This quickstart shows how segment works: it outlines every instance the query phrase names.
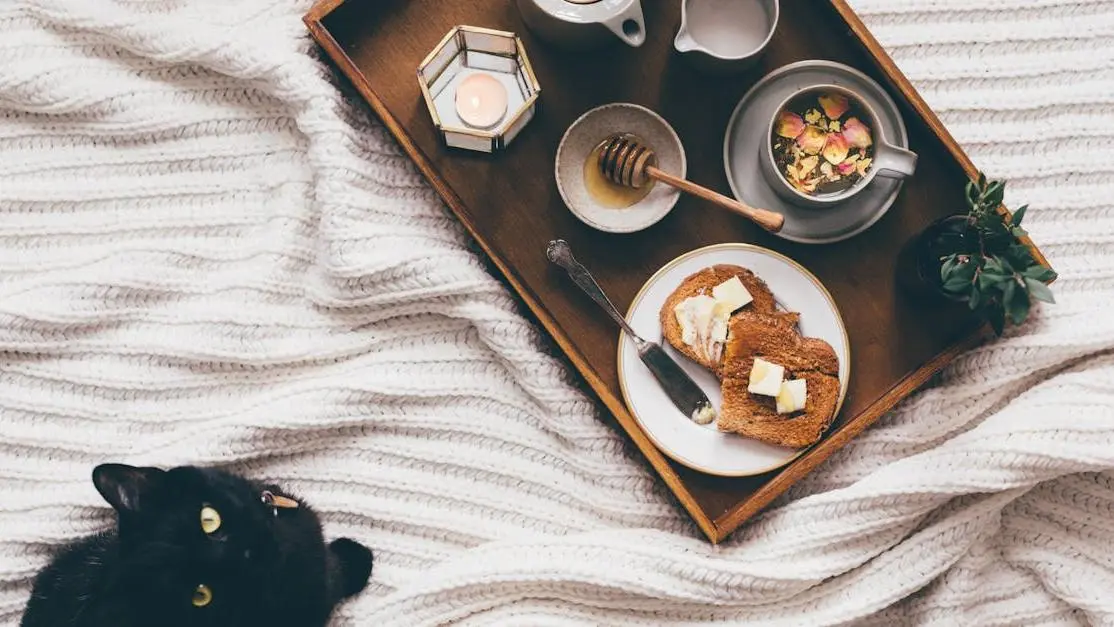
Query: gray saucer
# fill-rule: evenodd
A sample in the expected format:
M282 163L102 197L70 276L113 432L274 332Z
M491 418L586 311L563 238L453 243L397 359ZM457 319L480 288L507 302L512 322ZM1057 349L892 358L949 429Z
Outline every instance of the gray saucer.
M786 65L767 75L746 93L736 108L728 124L724 144L724 162L728 181L735 197L745 203L783 213L785 217L784 227L777 235L795 242L817 244L837 242L857 235L876 223L893 204L902 186L902 181L877 177L862 191L837 208L801 208L784 200L772 189L763 176L759 164L760 150L767 138L769 124L777 106L793 93L818 84L836 84L856 92L875 110L881 121L881 131L886 140L900 147L908 148L907 131L896 104L879 84L858 70L831 61L811 60Z

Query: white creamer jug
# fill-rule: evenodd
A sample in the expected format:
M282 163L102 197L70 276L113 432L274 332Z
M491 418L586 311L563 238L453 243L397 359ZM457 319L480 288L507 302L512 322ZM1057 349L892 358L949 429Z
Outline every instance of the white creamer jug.
M699 68L710 72L725 73L745 70L754 65L772 39L779 20L780 8L778 0L682 0L682 18L680 27L674 41L674 47Z

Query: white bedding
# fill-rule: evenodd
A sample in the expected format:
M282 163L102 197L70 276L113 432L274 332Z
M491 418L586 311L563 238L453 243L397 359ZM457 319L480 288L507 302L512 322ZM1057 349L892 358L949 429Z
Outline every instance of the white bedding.
M885 417L723 546L709 546L622 437L602 421L472 251L465 236L378 122L333 83L300 24L305 0L252 0L232 5L184 0L33 0L0 4L0 617L16 624L32 578L56 546L109 524L108 511L87 479L92 465L107 460L157 464L217 463L291 484L324 512L329 535L352 535L376 549L371 587L338 613L337 625L524 624L691 624L745 620L760 624L1114 624L1114 254L1114 3L1109 0L856 0L853 4L981 168L1009 181L1008 204L1032 203L1027 225L1063 278L1054 286L1059 305L1041 308L1024 328L959 360L930 388Z

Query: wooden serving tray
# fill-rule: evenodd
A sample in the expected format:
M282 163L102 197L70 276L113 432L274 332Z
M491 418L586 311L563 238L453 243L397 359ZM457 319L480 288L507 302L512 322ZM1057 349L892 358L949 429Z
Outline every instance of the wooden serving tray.
M525 29L513 0L322 0L304 17L311 34L355 86L536 316L710 540L717 543L982 337L979 323L961 306L932 309L913 303L895 290L895 261L900 247L935 218L966 210L963 186L976 171L970 160L843 0L782 0L781 23L759 66L740 76L723 79L697 73L671 49L680 19L680 0L643 0L648 38L640 49L618 43L594 53L569 53L546 46ZM564 237L621 310L625 310L640 287L657 269L686 251L720 242L750 242L782 252L806 266L824 282L842 311L852 346L851 380L842 413L822 442L782 469L760 476L730 479L703 475L672 462L652 445L622 402L616 367L618 331L610 320L545 259L546 242ZM918 170L888 214L865 233L835 245L798 245L767 234L749 222L686 196L666 218L648 230L629 235L605 234L582 224L566 209L556 189L552 168L557 144L568 125L589 108L613 101L633 102L656 110L673 125L686 147L689 177L730 195L722 161L724 131L732 110L749 87L776 67L809 58L829 59L856 67L879 81L900 104L909 130L911 149L920 155ZM460 24L513 31L521 35L543 90L537 116L503 154L486 155L444 147L423 104L415 74L417 65L453 26Z

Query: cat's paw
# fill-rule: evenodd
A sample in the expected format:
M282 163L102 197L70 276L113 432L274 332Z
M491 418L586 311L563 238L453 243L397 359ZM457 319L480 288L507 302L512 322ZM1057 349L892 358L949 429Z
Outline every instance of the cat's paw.
M341 596L346 597L356 594L365 588L370 578L373 564L373 554L370 549L359 543L347 538L339 538L329 544L329 550L339 566L340 576Z

